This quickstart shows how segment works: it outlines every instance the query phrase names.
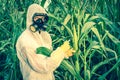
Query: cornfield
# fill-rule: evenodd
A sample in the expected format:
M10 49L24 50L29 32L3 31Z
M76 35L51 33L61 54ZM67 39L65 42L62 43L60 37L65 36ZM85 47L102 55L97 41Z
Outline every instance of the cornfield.
M29 5L33 3L37 3L42 6L44 7L46 1L49 1L49 5L46 9L48 13L49 17L48 26L47 30L51 35L53 42L52 47L53 45L53 49L55 49L63 43L64 41L69 40L71 45L75 51L74 55L68 59L65 59L58 68L54 71L55 79L58 80L120 80L120 0L50 0L38 0L0 0L0 35L1 33L0 40L0 80L22 80L22 77L19 66L19 61L16 55L16 48L15 50L16 41L22 32L23 31L25 30L26 26L26 13Z

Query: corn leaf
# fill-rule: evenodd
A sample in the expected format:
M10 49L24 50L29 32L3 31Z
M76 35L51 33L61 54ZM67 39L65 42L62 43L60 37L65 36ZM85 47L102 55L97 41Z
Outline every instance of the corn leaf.
M89 31L91 27L93 27L94 24L95 26L95 22L86 22L82 28L81 33L82 34L83 34Z
M41 6L44 7L44 3L45 5L46 0L42 0L41 2Z
M109 70L105 73L101 75L98 79L99 80L104 80L107 75L116 68L119 67L120 62L120 58L115 65Z
M106 32L108 36L115 44L119 44L120 46L120 41L107 31Z
M103 50L105 51L105 48L101 38L99 33L97 29L98 28L92 27L92 30L97 37Z
M73 75L75 76L77 80L82 80L82 77L76 72L74 68L71 64L71 63L65 60L63 60L63 61L60 67L61 67L67 70Z
M66 25L71 18L70 14L67 14L67 15L64 20L63 25ZM64 26L60 27L63 29L61 30L64 30Z
M115 60L115 58L110 58L112 59L107 59L99 63L94 66L93 67L92 71L91 72L92 74L96 72L96 71L99 67L108 63L113 60Z

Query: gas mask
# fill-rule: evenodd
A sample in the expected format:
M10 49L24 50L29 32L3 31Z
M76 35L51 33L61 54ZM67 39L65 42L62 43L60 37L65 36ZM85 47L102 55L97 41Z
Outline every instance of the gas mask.
M30 29L33 33L34 32L42 30L45 31L47 26L45 26L48 21L49 16L48 18L47 14L43 13L35 13L32 18L32 22L34 22L30 25Z

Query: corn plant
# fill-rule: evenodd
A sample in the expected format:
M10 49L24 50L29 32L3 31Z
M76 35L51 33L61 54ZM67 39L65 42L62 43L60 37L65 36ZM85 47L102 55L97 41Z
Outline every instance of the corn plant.
M71 79L80 80L88 80L101 79L99 80L107 79L111 79L111 80L115 77L107 78L108 74L114 70L116 70L116 72L118 78L119 80L119 74L118 76L119 70L118 72L119 68L118 63L119 65L119 53L118 53L105 43L106 39L108 41L112 40L111 43L113 40L113 45L116 45L115 41L117 41L119 45L120 41L111 34L110 33L108 30L110 29L115 30L115 27L117 30L117 28L114 23L108 20L102 13L100 14L98 14L94 12L89 12L88 9L89 6L88 5L89 1L87 0L85 2L83 1L80 2L79 0L69 1L62 1L56 0L58 1L53 0L53 2L54 6L51 6L52 8L55 7L55 11L49 14L52 18L54 18L55 25L52 27L55 27L58 32L60 36L58 36L60 37L55 39L55 44L59 42L65 41L66 39L70 39L71 41L71 45L74 49L77 52L75 52L73 57L70 58L70 60L65 60L61 65L61 67L70 72L70 74L74 76L75 78ZM97 71L98 70L105 66L106 65L113 66L107 69L102 69L105 71L101 72ZM100 8L96 6L101 2L98 0L97 0L95 6L95 8ZM92 58L95 58L99 60L94 62L93 60L96 60ZM119 46L116 47L119 49ZM116 62L117 63L112 63L112 62ZM114 64L114 66L110 65L113 64ZM94 0L91 1L95 2ZM97 11L98 10L93 10L95 11ZM105 4L107 2L106 0ZM61 38L63 39L58 39ZM98 55L97 57L95 56ZM93 9L93 5L92 8ZM58 27L59 25L59 29Z
M1 33L0 42L0 80L18 80L22 79L20 72L18 59L16 55L16 52L15 47L16 41L21 32L23 31L24 27L22 26L24 21L23 17L22 17L24 14L24 12L20 11L19 10L16 6L17 6L16 2L13 1L15 0L10 0L12 1L0 1L0 4L2 8L1 8L2 10L0 12L1 17L0 20L0 35Z

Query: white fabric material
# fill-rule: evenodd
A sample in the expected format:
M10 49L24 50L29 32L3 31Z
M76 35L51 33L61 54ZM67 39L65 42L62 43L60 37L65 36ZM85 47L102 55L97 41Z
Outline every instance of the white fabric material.
M41 33L36 32L34 33L29 30L29 27L32 23L32 17L35 12L39 12L46 13L44 9L38 5L37 4L33 4L28 8L27 17L27 27L25 31L21 34L17 41L16 45L17 55L19 59L20 63L20 69L22 73L22 75L24 80L55 80L54 78L53 71L59 66L61 62L64 58L64 52L61 50L62 49L58 47L55 51L53 51L50 57L47 57L41 54L36 54L36 48L40 47L41 46L48 47L46 48L52 49L52 41L50 35L45 31L41 31Z

